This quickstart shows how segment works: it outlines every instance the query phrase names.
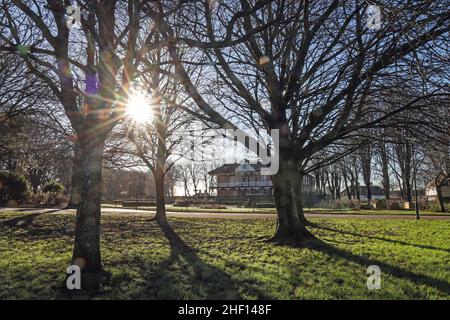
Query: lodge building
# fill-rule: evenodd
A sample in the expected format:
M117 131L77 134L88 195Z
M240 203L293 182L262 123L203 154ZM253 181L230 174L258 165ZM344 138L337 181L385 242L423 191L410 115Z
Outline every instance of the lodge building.
M217 192L218 197L235 197L263 195L273 195L273 188L271 176L263 175L260 174L260 170L263 164L259 163L255 164L245 163L237 164L225 164L207 173L216 177L216 184L215 188ZM303 187L305 192L315 192L314 176L308 174L303 177Z

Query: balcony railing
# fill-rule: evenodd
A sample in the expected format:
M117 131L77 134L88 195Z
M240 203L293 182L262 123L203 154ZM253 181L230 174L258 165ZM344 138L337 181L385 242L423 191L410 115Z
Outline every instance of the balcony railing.
M230 187L230 188L237 187L272 187L272 182L270 181L259 181L257 182L253 181L246 182L242 181L238 181L236 182L219 182L218 185L219 188Z

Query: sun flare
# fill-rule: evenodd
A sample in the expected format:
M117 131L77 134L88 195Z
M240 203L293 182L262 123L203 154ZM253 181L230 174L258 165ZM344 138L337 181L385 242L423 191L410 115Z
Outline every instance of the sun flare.
M126 109L126 113L129 118L136 122L143 123L149 122L152 118L151 102L149 98L147 98L144 94L137 92L133 92L130 96L127 103Z

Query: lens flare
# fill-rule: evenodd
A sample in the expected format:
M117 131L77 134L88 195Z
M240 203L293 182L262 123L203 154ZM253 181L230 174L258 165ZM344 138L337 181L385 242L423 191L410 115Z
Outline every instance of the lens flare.
M126 113L129 118L134 121L140 123L145 123L151 121L152 115L151 103L147 97L143 94L138 92L133 92L130 96L127 103L126 109Z

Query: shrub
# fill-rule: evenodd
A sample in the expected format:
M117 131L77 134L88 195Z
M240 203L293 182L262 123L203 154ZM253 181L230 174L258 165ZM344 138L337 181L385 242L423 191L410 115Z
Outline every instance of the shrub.
M27 204L34 205L43 205L48 203L49 201L50 196L48 193L38 192L36 193L31 193L27 198Z
M48 205L54 205L58 204L62 201L59 196L64 190L64 186L60 183L56 181L52 180L52 181L47 182L42 189L42 191L43 195L47 196L47 200L44 200L43 204Z
M275 208L275 203L256 203L255 206L257 208Z
M4 172L0 172L0 205L5 205L9 202L20 202L25 200L28 194L28 184L25 178L21 175L16 173Z
M125 207L129 207L144 206L148 206L152 207L156 206L156 201L150 200L125 200L123 201L122 202L122 206Z
M46 183L44 187L43 188L43 192L45 193L56 194L54 195L62 193L64 190L64 186L60 183L56 181L51 181L47 183Z
M175 207L190 207L192 203L191 201L177 201L172 205Z
M339 200L325 200L323 201L319 204L321 208L332 209L340 210L349 209L359 209L361 204L360 202L356 200L341 199Z
M390 209L393 210L401 210L402 208L399 202L394 202L390 204Z
M437 199L432 202L426 203L428 204L424 207L427 209L431 211L437 212L441 212L441 207L438 200ZM446 202L445 207L448 212L450 208L450 204L448 203L447 204Z
M225 209L228 207L221 205L220 205L216 203L208 203L206 204L201 204L199 207L203 209Z

